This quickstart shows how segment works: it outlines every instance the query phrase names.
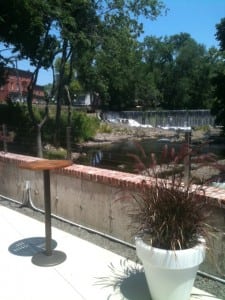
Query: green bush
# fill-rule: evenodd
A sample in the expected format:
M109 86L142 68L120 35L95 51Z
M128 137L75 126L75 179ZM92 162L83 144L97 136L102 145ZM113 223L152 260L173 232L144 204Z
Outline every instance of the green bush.
M53 143L54 138L55 124L55 119L53 117L49 117L51 118L48 118L44 125L42 129L42 136L44 143L54 144Z
M33 138L35 135L35 129L29 116L27 108L25 105L16 104L9 102L8 104L4 104L0 105L0 116L1 124L6 124L8 128L8 130L13 130L15 134L15 139L20 141L25 138L27 139L29 138ZM35 109L34 113L36 116L40 118L39 112Z
M112 126L111 128L110 124L106 123L101 123L99 127L99 130L97 130L101 133L112 133Z
M36 129L30 118L26 105L17 104L13 103L9 103L0 105L0 116L1 124L6 124L9 130L13 130L15 135L15 141L21 144L32 145L36 145ZM92 138L96 133L100 125L99 121L96 117L90 116L83 112L72 111L71 120L71 142L80 142L85 141ZM42 138L43 144L54 144L55 122L55 116L51 115L43 126L42 131ZM68 125L68 117L67 112L62 111L61 115L60 124L60 145L64 147L66 146L66 129ZM33 107L33 110L36 120L41 121L43 118L44 110L37 107ZM56 155L51 153L48 155Z
M73 141L76 142L80 142L85 141L91 138L95 135L100 125L100 123L98 119L94 117L90 117L86 114L81 112L74 112L72 116L72 133Z
M58 149L44 150L44 154L43 152L44 158L51 159L65 159L67 155L67 151L65 149L61 148Z
M81 142L93 138L97 131L100 125L100 124L99 120L95 117L88 116L86 113L74 111L73 113L72 111L71 122L71 142ZM53 117L49 118L44 126L43 133L43 140L47 143L53 143L53 138L55 127L55 120ZM68 117L66 112L62 112L60 122L60 145L64 147L66 146L66 129L68 125Z

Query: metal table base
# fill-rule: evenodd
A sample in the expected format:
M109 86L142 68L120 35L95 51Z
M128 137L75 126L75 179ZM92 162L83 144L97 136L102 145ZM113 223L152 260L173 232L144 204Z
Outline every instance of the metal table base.
M67 160L37 160L37 161L25 163L19 167L32 170L39 170L43 171L44 193L45 217L45 251L37 253L32 257L32 261L35 265L40 266L54 266L60 264L66 260L66 254L60 251L52 249L52 242L51 219L51 205L50 182L50 170L61 168L72 165L72 162Z
M54 266L60 264L66 260L66 255L64 252L56 250L52 250L51 253L51 255L47 255L45 251L43 252L36 253L32 258L32 263L38 266L42 266L45 267L50 266Z

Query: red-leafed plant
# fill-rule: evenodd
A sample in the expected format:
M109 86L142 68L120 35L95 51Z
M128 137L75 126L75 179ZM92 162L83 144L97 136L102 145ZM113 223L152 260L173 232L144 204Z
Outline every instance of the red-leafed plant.
M193 150L185 144L181 148L178 154L173 148L169 148L166 144L163 148L161 158L157 159L154 153L147 155L141 146L137 145L140 151L140 155L136 155L130 154L129 156L133 158L136 172L145 176L139 191L133 195L137 203L137 209L131 213L134 221L138 226L138 233L143 235L145 240L147 239L150 244L155 247L169 250L186 249L196 245L200 237L205 236L207 231L206 228L205 220L208 215L208 206L206 206L207 198L204 191L207 187L202 184L200 185L193 184L191 177L184 181L184 162L187 157L194 155L195 159L201 166L205 164L205 159L214 163L216 162L215 158L210 155L201 156L199 162Z

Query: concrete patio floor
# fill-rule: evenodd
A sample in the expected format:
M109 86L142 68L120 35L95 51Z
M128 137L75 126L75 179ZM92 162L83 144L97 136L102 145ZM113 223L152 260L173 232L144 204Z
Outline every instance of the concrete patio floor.
M0 247L0 300L38 300L42 299L67 300L109 300L121 300L125 299L134 300L151 300L141 266L127 259L108 250L102 248L59 229L52 227L53 248L63 251L67 257L63 263L50 267L39 267L32 263L32 258L35 253L41 252L45 244L43 223L4 206L0 205L0 234L1 238ZM212 300L219 299L199 289L193 288L191 299Z

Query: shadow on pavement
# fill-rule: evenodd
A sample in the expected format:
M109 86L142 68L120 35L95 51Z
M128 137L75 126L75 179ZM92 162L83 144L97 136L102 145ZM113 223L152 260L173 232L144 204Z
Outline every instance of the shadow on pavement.
M32 256L37 253L42 252L45 250L45 238L43 237L29 237L31 238L26 238L15 242L9 246L8 251L13 254L19 256ZM52 240L52 249L55 249L57 245L57 242L54 240Z

